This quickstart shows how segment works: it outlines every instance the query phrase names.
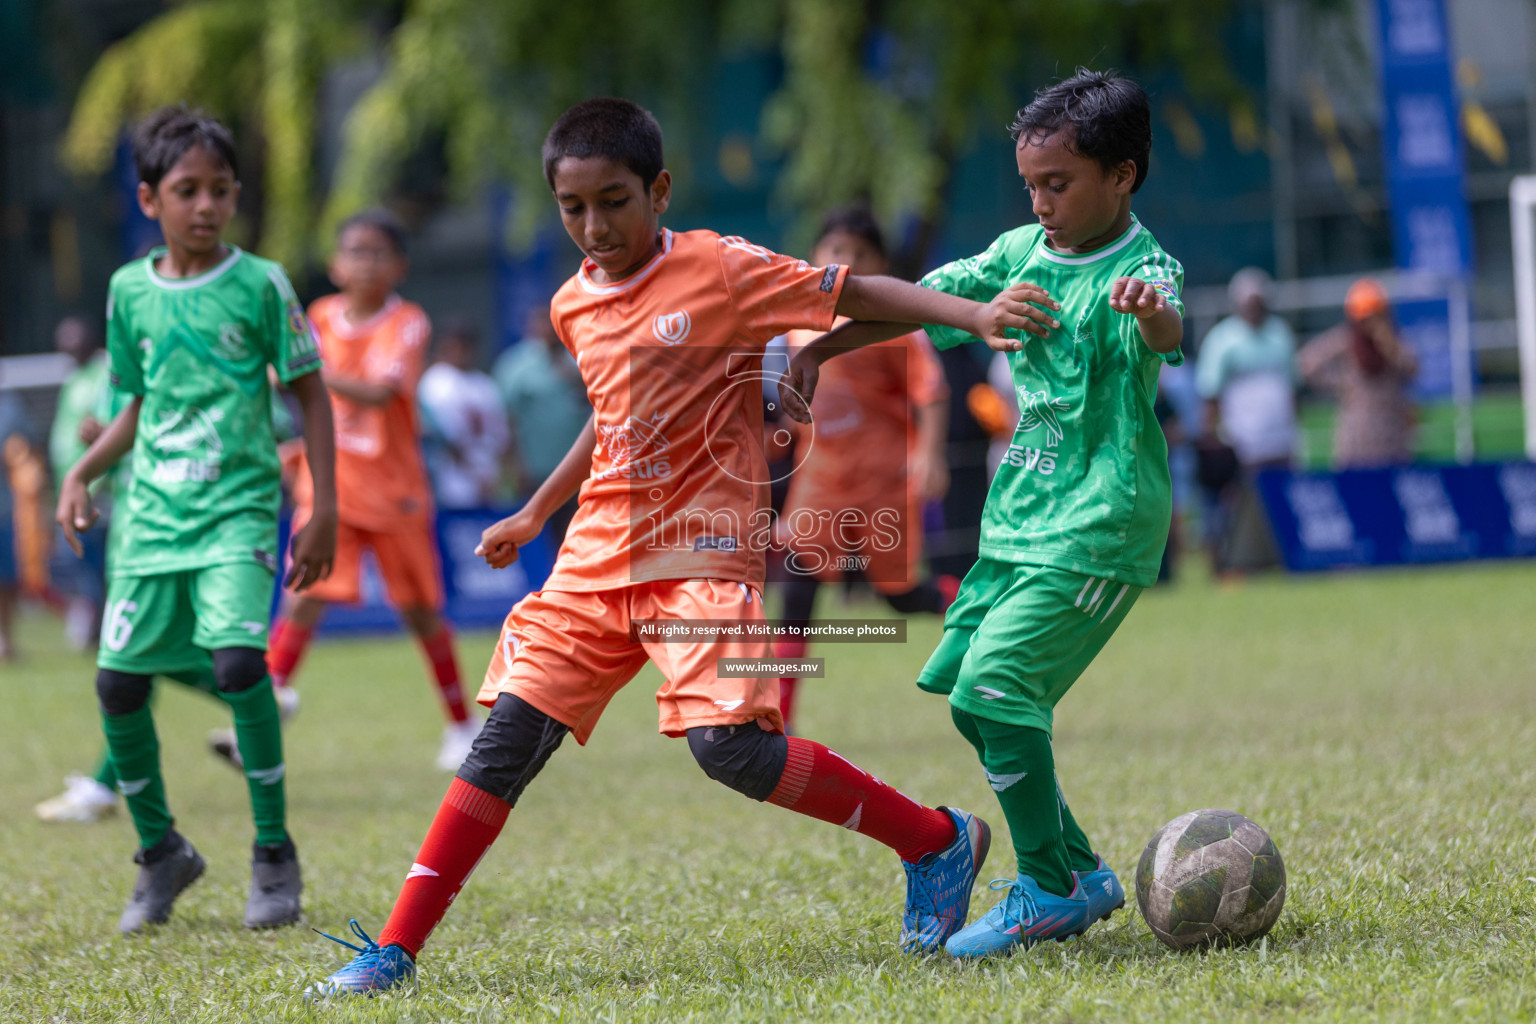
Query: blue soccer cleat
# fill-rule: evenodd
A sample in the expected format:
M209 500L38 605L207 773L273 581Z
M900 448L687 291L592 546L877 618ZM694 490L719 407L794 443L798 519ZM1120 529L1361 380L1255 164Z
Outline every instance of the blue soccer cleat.
M1081 934L1090 925L1088 900L1079 879L1070 897L1063 897L1044 892L1029 876L1021 875L1015 880L999 879L990 884L992 889L1009 889L1004 899L976 923L954 934L945 944L946 951L958 958L974 958L1009 952L1021 946L1026 948L1042 941L1053 939L1059 941Z
M347 965L320 982L311 985L304 991L305 998L315 1000L347 995L372 996L405 985L414 979L415 963L406 950L397 945L379 946L354 919L350 923L351 931L366 944L360 946L324 933L318 933L355 951L357 955Z
M925 953L939 949L948 938L964 925L968 912L973 884L987 856L990 844L990 828L983 819L963 811L940 806L954 821L958 835L949 846L925 857L917 863L902 862L907 878L907 894L900 939L901 948L906 952Z
M1124 890L1117 876L1100 855L1096 855L1098 864L1094 870L1077 874L1079 885L1088 898L1088 920L1090 925L1108 919L1115 911L1124 907L1126 899Z

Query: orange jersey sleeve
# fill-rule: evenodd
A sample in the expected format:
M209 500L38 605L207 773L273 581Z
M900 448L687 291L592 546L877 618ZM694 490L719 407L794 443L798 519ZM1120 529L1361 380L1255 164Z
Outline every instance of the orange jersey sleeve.
M848 270L843 266L812 267L804 261L776 253L734 235L719 238L717 250L723 276L742 328L766 345L772 338L796 329L830 330L836 315L836 306Z

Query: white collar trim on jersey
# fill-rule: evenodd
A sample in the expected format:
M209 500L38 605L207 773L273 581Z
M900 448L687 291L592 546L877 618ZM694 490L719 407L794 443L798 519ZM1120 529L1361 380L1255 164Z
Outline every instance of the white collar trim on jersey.
M152 249L147 258L145 264L149 279L154 283L166 289L178 290L194 288L208 283L220 277L234 265L244 253L240 248L230 244L231 253L220 264L198 276L186 278L164 278L155 271L154 264L157 258L167 252L166 246L159 246Z
M590 260L583 260L577 276L579 283L584 290L591 294L602 295L614 294L628 289L648 277L671 250L673 245L673 233L668 229L662 229L662 250L650 260L643 268L617 284L606 286L599 286L590 279L587 267Z
M1142 229L1138 219L1132 214L1132 224L1119 239L1093 252L1082 254L1066 254L1050 249L1042 240L1039 250L1040 256L1048 261L1070 266L1080 266L1096 262L1117 253L1131 243Z
M370 333L378 327L380 323L395 311L402 301L397 293L391 293L381 308L362 322L355 323L348 319L344 305L338 302L338 308L331 320L331 326L339 336L350 340L356 337Z

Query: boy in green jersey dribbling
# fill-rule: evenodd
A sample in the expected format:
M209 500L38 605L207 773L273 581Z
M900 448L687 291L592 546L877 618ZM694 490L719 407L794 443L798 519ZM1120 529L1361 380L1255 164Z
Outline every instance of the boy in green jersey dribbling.
M107 330L110 382L129 402L61 482L57 520L78 555L77 532L94 521L88 485L132 449L132 483L118 501L96 686L113 767L139 836L139 877L118 925L126 935L168 918L175 898L204 871L203 858L173 826L160 769L158 740L149 704L152 676L194 674L210 662L218 695L230 706L244 766L256 830L246 927L270 927L298 921L302 883L296 849L287 832L283 751L278 712L265 664L268 618L280 556L276 547L281 475L271 419L269 365L300 400L316 495L316 513L293 540L289 583L304 587L325 576L335 553L334 433L315 340L282 267L220 241L235 210L239 188L233 142L224 126L196 112L169 106L150 116L139 128L134 147L140 208L160 224L166 245L116 271L109 287Z
M1140 86L1122 77L1079 70L1075 77L1042 89L1011 126L1018 166L1039 222L1006 232L981 254L936 269L921 282L931 288L981 301L1003 296L1051 315L1005 345L1021 418L985 502L979 555L945 618L943 638L918 678L921 689L947 695L953 722L975 749L1009 824L1019 872L1006 897L982 919L948 938L946 950L957 957L981 956L1079 934L1124 904L1124 889L1076 823L1057 785L1050 739L1055 705L1102 648L1158 571L1172 510L1166 442L1153 411L1160 365L1181 363L1183 271L1131 213L1131 197L1146 178L1151 141L1148 101ZM818 364L834 354L913 330L913 325L850 324L807 346L796 358L781 394L787 412L806 421ZM942 349L975 339L948 327L926 326L933 343Z

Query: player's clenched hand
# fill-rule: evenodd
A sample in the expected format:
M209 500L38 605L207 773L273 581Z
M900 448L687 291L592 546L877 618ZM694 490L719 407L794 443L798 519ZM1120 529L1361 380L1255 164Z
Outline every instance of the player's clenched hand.
M779 395L781 408L792 419L803 424L811 424L812 418L810 407L819 379L819 360L803 351L791 361L788 371L781 378L779 384Z
M330 575L335 555L337 539L337 520L335 515L316 512L304 526L294 534L291 544L291 567L284 582L285 586L296 591L302 591Z
M93 507L88 489L84 483L72 473L67 472L61 484L56 513L56 521L61 528L67 544L77 557L83 557L83 548L78 534L90 528L98 516L98 511Z
M512 515L495 523L483 531L481 541L474 553L482 557L493 568L504 568L516 561L520 547L532 541L541 532L545 521L533 514L525 507Z
M1060 310L1060 305L1041 287L1028 283L1020 283L1005 289L983 308L975 334L996 351L1020 351L1023 347L1023 340L1007 336L1006 329L1020 330L1042 337L1048 336L1050 330L1061 326L1052 313Z
M1146 319L1162 311L1167 305L1165 297L1152 283L1137 277L1124 276L1116 279L1112 284L1109 302L1112 308L1121 313L1135 316L1139 319Z

